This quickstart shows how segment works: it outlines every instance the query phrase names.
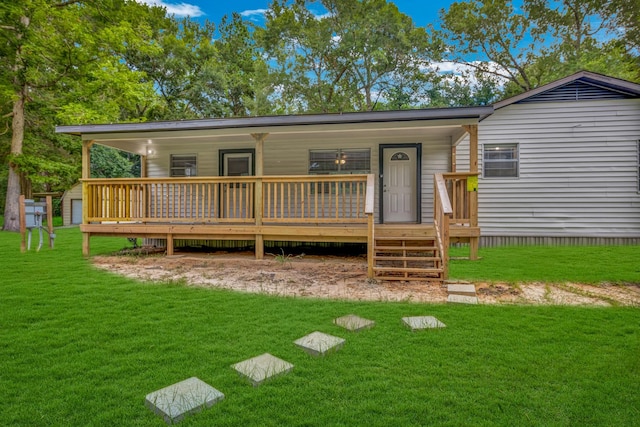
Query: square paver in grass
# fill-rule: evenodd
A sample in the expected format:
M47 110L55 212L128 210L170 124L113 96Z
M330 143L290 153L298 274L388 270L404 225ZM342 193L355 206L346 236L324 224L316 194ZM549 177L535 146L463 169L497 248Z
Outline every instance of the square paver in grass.
M258 386L264 381L277 375L287 373L293 369L294 365L267 353L261 355L238 363L231 366L238 372L238 373L248 378L254 386Z
M293 342L304 350L304 351L313 356L322 356L332 351L338 351L344 345L345 339L316 331Z
M442 328L446 327L446 325L433 316L417 316L415 317L403 317L402 319L405 324L413 330L432 329L438 328Z
M474 296L459 295L453 294L449 294L447 300L448 303L472 304L478 304L478 298Z
M210 407L224 398L224 394L196 377L193 377L148 394L145 398L145 406L157 414L163 417L166 423L170 424L179 422L187 415L198 412L205 408Z
M473 297L476 296L476 292L475 285L471 284L448 284L447 289L449 295L458 295L469 296Z
M350 331L359 331L364 329L368 329L374 326L375 322L372 320L366 319L352 314L350 314L334 319L334 323Z

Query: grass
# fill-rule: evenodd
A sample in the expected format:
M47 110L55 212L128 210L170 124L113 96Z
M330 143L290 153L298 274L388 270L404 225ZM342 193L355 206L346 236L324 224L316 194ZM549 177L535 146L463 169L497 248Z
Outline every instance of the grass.
M505 282L512 283L533 282L562 283L566 282L596 284L607 282L619 284L628 283L640 284L640 248L636 246L513 246L509 247L481 248L479 252L480 259L476 261L460 260L452 260L450 264L450 277L474 281ZM456 248L452 250L451 256L468 255L468 251Z
M145 394L194 375L225 393L225 401L180 423L185 426L288 425L348 426L429 425L637 425L640 414L640 310L633 308L475 306L348 302L274 297L186 287L173 283L140 283L94 269L80 254L81 241L78 229L59 229L55 249L20 254L18 234L0 232L0 388L2 395L0 418L2 425L165 425L161 419L143 406ZM267 351L296 365L292 372L255 388L229 368L233 364ZM316 330L347 338L343 350L324 358L312 358L295 346L292 341ZM443 330L410 332L401 325L401 316L434 315L448 326ZM334 326L331 319L353 312L377 322L373 329L353 334ZM126 239L92 239L93 254L104 253L125 247ZM487 252L479 264L490 260Z

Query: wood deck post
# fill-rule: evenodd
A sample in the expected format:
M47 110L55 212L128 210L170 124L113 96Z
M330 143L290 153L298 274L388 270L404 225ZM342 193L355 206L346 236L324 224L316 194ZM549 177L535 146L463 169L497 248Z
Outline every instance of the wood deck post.
M166 244L166 248L167 256L171 256L174 255L174 241L173 234L169 233L168 235L167 233Z
M47 221L47 227L49 238L49 247L52 248L54 247L53 227L53 213L52 196L48 195L45 199L46 203Z
M455 174L457 167L457 148L456 146L452 146L451 149L451 172L454 172Z
M367 229L368 229L367 236L367 276L370 280L374 278L374 256L375 252L374 248L375 244L374 231L375 228L374 223L374 214L368 214Z
M140 156L141 168L141 178L145 178L148 177L147 161L147 157L146 155L142 155Z
M82 140L82 179L85 180L91 178L91 160L90 149L94 142L93 140ZM82 224L88 224L89 210L89 195L87 182L86 181L82 183ZM83 256L88 257L90 254L90 233L83 233L83 237L82 250Z
M21 247L20 245L21 252L26 252L26 222L25 201L25 197L22 193L19 197L19 225L21 236Z
M375 178L373 174L369 174L367 177L366 198L365 203L365 213L367 216L367 274L368 279L373 279L375 274L374 267L375 262L374 258L375 254L375 214L374 216L375 209L374 205L375 183Z
M469 134L469 171L473 173L478 173L478 125L472 125L463 126ZM478 227L478 193L476 190L475 192L471 192L469 201L470 219L470 227ZM472 260L478 260L479 237L470 237L470 251L469 258Z
M255 211L254 213L256 226L262 226L263 214L263 185L262 178L264 174L264 142L269 134L267 133L252 133L251 135L255 140L255 174L257 178L255 186ZM255 255L256 259L264 259L264 242L262 233L260 232L255 235Z

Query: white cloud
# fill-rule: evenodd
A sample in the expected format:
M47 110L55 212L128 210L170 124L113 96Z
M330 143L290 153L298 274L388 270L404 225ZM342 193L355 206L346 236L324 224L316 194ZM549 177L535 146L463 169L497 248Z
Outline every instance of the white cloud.
M319 13L312 11L312 13L315 19L317 20L321 20L332 16L334 15L330 12L323 13Z
M135 0L141 3L146 4L151 6L155 6L164 7L168 14L185 17L200 17L206 14L201 10L199 6L186 3L170 3L163 0Z
M251 10L247 10L240 12L240 16L247 18L254 21L259 19L264 18L265 14L270 10L268 9L253 9Z

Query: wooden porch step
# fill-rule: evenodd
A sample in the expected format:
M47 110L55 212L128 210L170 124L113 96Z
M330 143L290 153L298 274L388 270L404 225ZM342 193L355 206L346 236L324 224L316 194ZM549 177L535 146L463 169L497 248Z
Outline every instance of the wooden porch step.
M387 272L410 273L438 273L436 274L442 273L443 269L441 268L420 268L398 267L384 267L376 266L373 271L380 272Z
M397 251L401 250L406 251L429 251L440 250L434 246L375 246L375 249L377 252L382 251Z
M416 281L440 283L441 279L439 275L437 276L428 277L410 276L405 277L401 276L376 276L376 279L388 281Z
M376 279L390 281L413 281L442 282L444 273L444 267L435 233L435 229L422 227L413 229L408 226L402 227L398 226L386 227L376 228L374 239L374 271Z
M435 240L435 237L423 236L397 237L399 236L375 236L374 238L377 242L378 240L383 241L424 241L431 240L431 241Z
M436 257L414 256L401 256L379 255L375 255L374 258L375 260L386 261L430 261L428 262L436 261L440 261L442 257Z

